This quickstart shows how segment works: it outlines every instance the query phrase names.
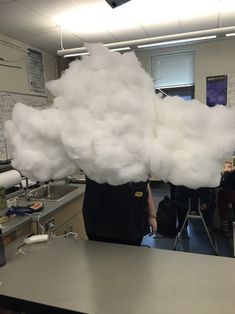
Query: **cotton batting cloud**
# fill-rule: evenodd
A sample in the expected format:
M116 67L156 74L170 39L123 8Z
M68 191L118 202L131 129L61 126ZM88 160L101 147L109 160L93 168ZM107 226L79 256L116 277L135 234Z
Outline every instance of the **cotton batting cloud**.
M152 79L143 69L133 52L124 53L112 52L100 44L87 45L90 55L71 63L60 79L48 83L47 87L55 96L53 106L47 109L41 110L34 109L22 104L16 104L13 113L12 120L7 121L5 125L5 131L13 156L13 166L26 176L35 180L43 181L62 178L75 173L78 168L83 170L88 177L100 183L106 182L113 185L117 185L132 181L136 182L146 180L151 174L160 179L178 185L183 185L193 188L218 186L220 179L220 174L224 161L232 156L235 146L235 112L223 106L218 106L210 108L202 104L197 100L187 101L179 97L162 97L155 94Z

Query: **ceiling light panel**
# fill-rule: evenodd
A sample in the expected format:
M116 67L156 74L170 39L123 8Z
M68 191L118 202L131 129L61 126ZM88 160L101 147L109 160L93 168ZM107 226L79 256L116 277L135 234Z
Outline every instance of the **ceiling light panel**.
M124 7L125 9L124 11L121 6L114 10L104 1L89 1L89 3L80 5L73 9L74 10L69 10L53 17L53 19L57 24L66 29L72 32L82 33L86 34L91 33L95 33L118 30L126 29L130 27L134 27L137 22L134 14L130 15L130 11L127 9L128 3L126 3Z
M91 53L87 52L79 52L81 53L76 53L72 54L64 55L64 58L66 58L78 56L88 55Z
M131 48L129 47L119 47L121 48L116 48L108 49L111 51L124 51L131 50Z
M235 33L228 33L224 36L229 37L234 37L235 35Z
M63 12L59 15L55 16L54 19L58 25L72 32L84 33L105 32L106 30L106 23L105 19L107 14L107 9L105 9L107 4L105 1L103 5L99 2L90 1L86 3L88 4L83 4L76 7L74 9ZM112 10L112 8L109 9Z
M216 35L212 35L210 36L196 37L192 38L188 38L172 40L159 42L148 44L138 45L137 48L144 48L151 47L164 46L173 45L183 43L199 42L205 40L215 39L216 37Z

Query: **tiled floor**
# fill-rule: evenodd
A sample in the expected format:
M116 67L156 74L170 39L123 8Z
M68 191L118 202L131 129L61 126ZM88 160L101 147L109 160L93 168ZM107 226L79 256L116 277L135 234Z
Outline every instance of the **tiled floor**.
M189 219L188 229L188 233L189 237L187 238L182 237L181 241L177 241L177 250L187 252L204 254L215 255L201 220L195 219ZM215 244L219 256L233 257L233 245L232 232L230 237L225 237L221 232L217 225L215 229L214 227L211 234ZM157 233L156 237L152 236L145 236L143 240L142 245L148 246L152 248L156 248L172 250L174 245L175 238L164 237ZM169 185L161 182L151 183L151 187L155 204L157 210L158 204L166 194L170 196L170 189Z

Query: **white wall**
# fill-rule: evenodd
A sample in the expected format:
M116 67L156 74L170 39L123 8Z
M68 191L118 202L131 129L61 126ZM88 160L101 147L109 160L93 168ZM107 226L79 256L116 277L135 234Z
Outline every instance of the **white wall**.
M26 59L26 50L28 46L25 44L0 34L0 58L3 58L7 60L12 60L16 62L5 62L0 60L0 90L14 92L30 94L31 93L29 89ZM45 81L51 80L57 78L57 72L56 57L48 53L43 52L43 59L45 75ZM10 66L15 66L20 68L8 67ZM49 100L51 96L48 92Z
M213 42L204 43L191 45L168 48L151 49L143 51L136 51L136 54L142 65L145 70L151 75L151 56L159 54L170 53L185 51L195 51L195 98L199 100L204 103L206 103L206 76L214 75L229 74L235 74L235 39L227 39L225 40L220 40Z

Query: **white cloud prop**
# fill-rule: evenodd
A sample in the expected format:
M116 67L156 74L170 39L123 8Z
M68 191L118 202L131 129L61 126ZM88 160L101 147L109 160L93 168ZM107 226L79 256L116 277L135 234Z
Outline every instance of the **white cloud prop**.
M28 107L22 104L18 104L14 107L12 120L7 122L5 128L8 141L11 145L14 159L12 165L30 178L42 181L61 178L74 173L79 166L92 179L101 183L106 182L116 185L128 182L146 180L151 173L163 180L179 185L184 185L194 188L206 186L210 187L218 185L220 178L220 173L223 162L231 156L235 148L235 112L222 106L210 108L195 100L187 102L179 97L167 97L163 99L154 93L152 80L142 68L134 53L121 54L117 52L109 52L107 48L99 44L87 45L91 55L73 62L60 79L47 83L48 88L55 96L53 108L40 111Z
M58 179L67 175L75 172L76 166L74 162L68 158L59 137L62 126L62 121L60 111L52 108L40 111L32 108L20 103L15 105L12 116L12 120L7 121L5 124L5 130L13 157L12 165L26 176L34 180L45 181L52 179Z

